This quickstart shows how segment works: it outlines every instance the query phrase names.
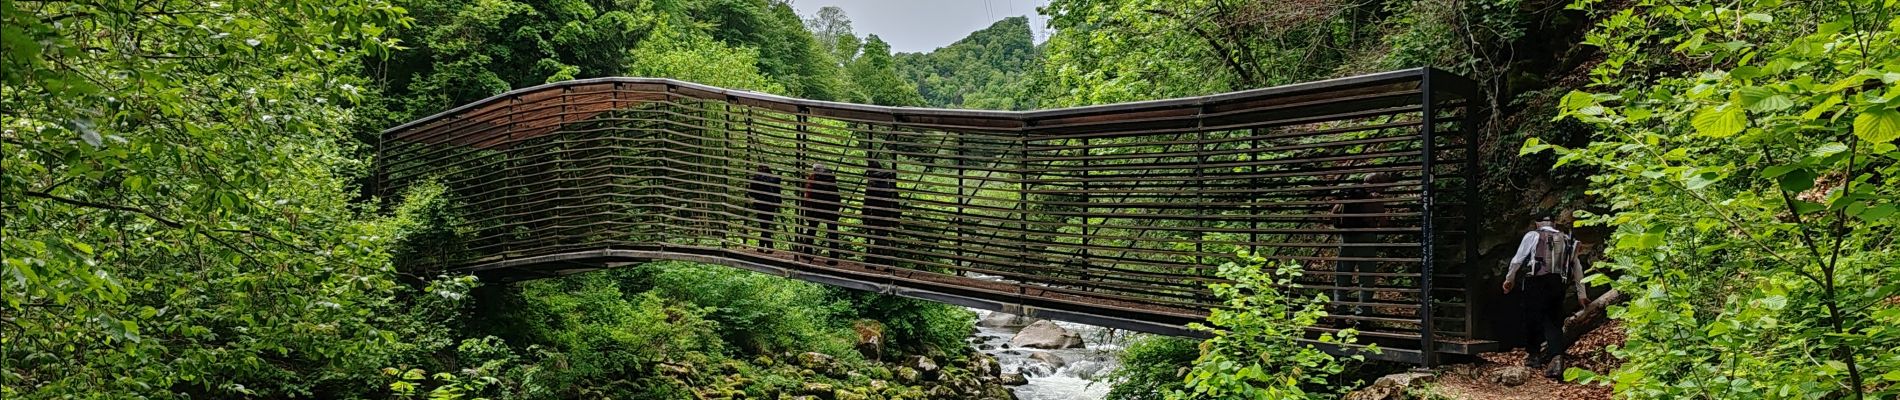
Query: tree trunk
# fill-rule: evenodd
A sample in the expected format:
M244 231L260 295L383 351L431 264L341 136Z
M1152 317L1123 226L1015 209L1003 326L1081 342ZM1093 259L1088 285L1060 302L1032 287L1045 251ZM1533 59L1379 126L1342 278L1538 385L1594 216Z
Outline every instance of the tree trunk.
M1616 290L1611 290L1592 301L1584 308L1564 321L1563 330L1566 341L1572 342L1601 326L1608 320L1606 311L1607 307L1627 301L1628 297Z

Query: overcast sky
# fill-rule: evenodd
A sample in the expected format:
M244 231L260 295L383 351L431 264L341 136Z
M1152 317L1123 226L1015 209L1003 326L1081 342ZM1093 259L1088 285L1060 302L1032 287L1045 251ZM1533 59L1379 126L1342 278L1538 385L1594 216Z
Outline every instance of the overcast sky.
M927 52L954 42L1001 19L1012 16L1029 16L1032 30L1039 44L1047 35L1044 19L1036 13L1036 8L1047 4L1049 0L792 0L793 6L803 18L809 18L824 6L839 6L852 21L853 31L860 36L875 34L890 44L895 52Z

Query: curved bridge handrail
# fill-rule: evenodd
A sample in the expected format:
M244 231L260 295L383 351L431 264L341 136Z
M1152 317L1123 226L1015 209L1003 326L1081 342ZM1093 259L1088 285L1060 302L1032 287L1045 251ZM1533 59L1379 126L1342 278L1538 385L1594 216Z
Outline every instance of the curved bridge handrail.
M804 99L739 89L731 89L666 78L624 77L602 77L554 82L508 91L390 128L380 132L385 137L404 130L443 119L465 111L495 104L526 94L559 89L609 83L659 84L674 88L688 89L687 95L702 99L735 101L743 99L786 107L808 107L890 114L896 116L981 118L1024 122L1032 120L1112 113L1125 113L1191 107L1300 93L1419 80L1424 74L1456 82L1458 90L1447 92L1459 96L1476 96L1474 83L1461 76L1426 67L1365 75L1192 97L1026 111L959 109L887 106Z

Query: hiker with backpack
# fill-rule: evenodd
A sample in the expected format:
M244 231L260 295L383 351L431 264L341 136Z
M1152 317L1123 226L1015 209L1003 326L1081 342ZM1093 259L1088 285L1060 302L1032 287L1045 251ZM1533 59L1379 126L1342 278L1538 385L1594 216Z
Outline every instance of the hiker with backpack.
M1544 369L1545 376L1554 379L1560 378L1564 369L1562 357L1567 347L1562 330L1565 313L1561 301L1567 285L1576 285L1577 301L1586 307L1589 301L1582 280L1582 265L1576 254L1577 241L1567 233L1557 230L1552 217L1547 215L1537 220L1535 229L1524 234L1511 261L1502 285L1503 293L1510 294L1521 282L1524 311L1524 320L1528 328L1525 347L1527 354L1525 366L1535 369ZM1542 355L1538 350L1542 343Z

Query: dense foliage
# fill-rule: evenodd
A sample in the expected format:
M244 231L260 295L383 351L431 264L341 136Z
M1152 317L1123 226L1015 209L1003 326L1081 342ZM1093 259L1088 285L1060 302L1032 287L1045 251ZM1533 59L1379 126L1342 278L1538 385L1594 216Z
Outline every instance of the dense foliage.
M1272 263L1260 257L1242 254L1241 261L1221 264L1218 275L1232 282L1209 284L1215 295L1224 301L1223 307L1212 310L1207 320L1211 327L1193 323L1191 327L1211 332L1214 336L1200 344L1200 352L1185 374L1184 388L1167 394L1167 399L1290 399L1323 398L1344 387L1330 382L1330 378L1346 370L1345 360L1360 360L1363 356L1340 357L1321 351L1306 340L1308 328L1316 325L1326 313L1328 299L1322 294L1304 293L1294 279L1301 275L1301 266L1290 263ZM1351 345L1356 341L1356 331L1349 328L1319 336L1318 343ZM1366 349L1377 352L1376 345Z
M350 202L349 181L365 169L346 128L353 118L346 105L358 98L362 81L348 73L351 59L387 52L386 29L407 23L400 10L382 2L345 0L315 4L297 1L184 2L170 1L0 2L3 86L0 90L0 171L0 205L3 209L0 329L0 397L287 397L374 390L373 373L391 340L376 327L395 286L385 250L393 225Z
M392 111L376 128L388 126L513 89L569 79L628 75L678 78L702 83L824 100L846 99L845 77L788 4L767 0L621 1L537 0L399 0L395 4L408 9L415 19L429 22L391 33L407 48L369 61L367 75L377 78L384 92L382 106Z
M1033 82L1039 55L1026 17L1009 17L956 42L928 53L903 53L896 57L905 78L914 83L925 104L932 107L947 107L981 109L1019 110L1035 108L1037 99Z
M1122 350L1120 355L1123 365L1107 374L1102 380L1112 385L1105 398L1112 400L1162 400L1167 398L1167 394L1186 390L1182 377L1185 366L1190 365L1199 355L1198 342L1192 339L1161 336L1142 336L1133 340Z
M1588 146L1567 148L1531 141L1525 151L1554 150L1563 162L1597 170L1590 190L1608 206L1585 222L1615 227L1606 265L1621 277L1601 280L1635 298L1612 313L1628 329L1629 343L1614 352L1628 363L1604 379L1629 398L1882 398L1900 394L1900 356L1891 347L1900 341L1900 255L1893 238L1900 221L1893 199L1900 198L1900 152L1894 144L1900 137L1900 21L1894 1L1826 2L1747 1L1723 6L1646 2L1595 11L1606 15L1585 42L1605 51L1605 61L1592 69L1590 90L1565 96L1561 116L1590 123L1599 133ZM1576 7L1604 7L1584 0Z

